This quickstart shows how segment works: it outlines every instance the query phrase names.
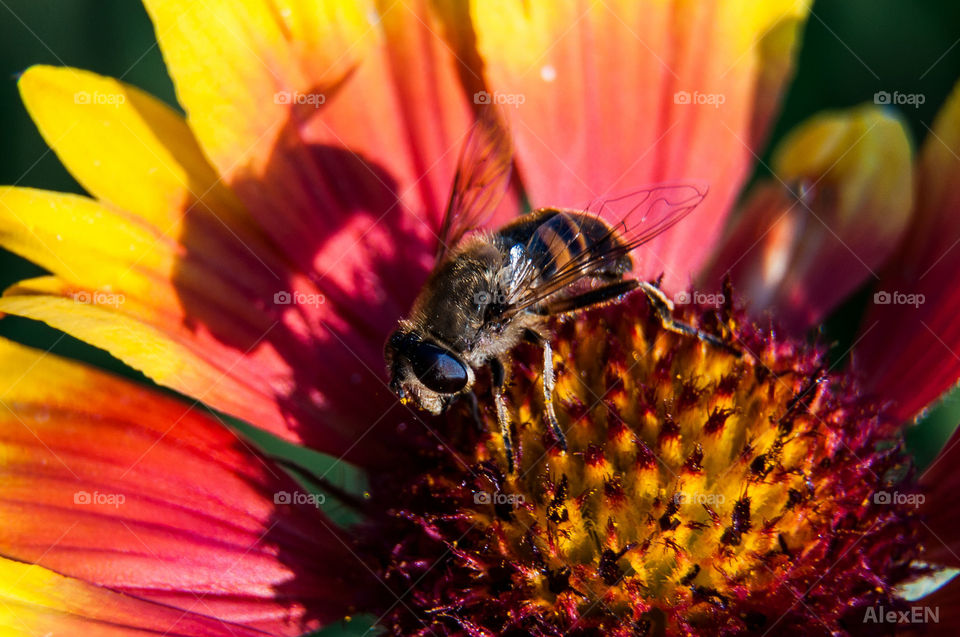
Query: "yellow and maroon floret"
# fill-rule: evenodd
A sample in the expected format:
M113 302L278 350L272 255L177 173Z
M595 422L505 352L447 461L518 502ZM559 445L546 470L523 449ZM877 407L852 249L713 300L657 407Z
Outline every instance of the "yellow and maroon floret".
M540 370L535 350L521 350L514 365L510 395L519 459L515 474L507 474L499 436L479 431L467 408L450 415L449 430L437 437L423 429L418 462L399 468L375 489L404 537L376 560L385 579L403 599L389 611L387 624L397 635L424 632L479 635L520 634L727 635L802 627L809 634L828 633L862 621L857 609L880 603L895 607L892 587L914 575L918 547L913 510L885 500L884 493L909 491L911 472L895 425L859 396L855 381L831 372L824 351L749 324L728 302L720 307L679 306L683 318L725 338L741 355L662 329L638 294L624 303L559 324L555 341L558 411L570 448L563 454L544 425ZM488 432L498 430L490 409L483 414Z

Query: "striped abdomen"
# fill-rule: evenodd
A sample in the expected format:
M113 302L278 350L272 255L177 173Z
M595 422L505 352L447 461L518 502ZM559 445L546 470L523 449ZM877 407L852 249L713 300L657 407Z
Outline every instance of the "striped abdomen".
M566 265L576 262L585 275L616 279L631 268L632 263L623 241L613 227L595 215L582 212L546 208L535 211L517 219L498 231L497 236L505 241L507 249L517 244L525 245L527 253L537 264L542 279L549 279Z

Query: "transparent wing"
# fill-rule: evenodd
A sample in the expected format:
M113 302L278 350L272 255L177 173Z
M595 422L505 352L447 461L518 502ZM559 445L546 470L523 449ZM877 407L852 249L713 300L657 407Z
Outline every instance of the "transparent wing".
M599 201L586 211L558 210L534 230L524 250L531 264L524 271L525 280L516 286L518 294L509 310L514 313L542 303L553 295L599 273L613 262L672 228L695 209L707 194L707 185L688 183L657 184L625 195Z
M444 219L441 228L436 256L438 261L457 244L466 232L482 225L490 218L506 191L510 180L513 152L509 134L497 108L492 106L482 106L478 118L468 136L460 157Z

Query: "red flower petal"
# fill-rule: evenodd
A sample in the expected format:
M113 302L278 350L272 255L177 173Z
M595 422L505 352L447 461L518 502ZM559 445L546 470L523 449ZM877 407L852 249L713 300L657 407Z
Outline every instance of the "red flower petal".
M957 627L960 623L960 579L955 578L931 594L909 604L909 613L917 613L915 617L924 623L918 632L926 636L941 637L954 637L957 633ZM894 627L889 624L882 628L886 632L892 631Z
M912 212L912 178L910 146L901 121L878 108L872 106L817 115L793 131L777 149L772 169L776 179L763 181L753 189L741 213L730 228L705 280L709 286L718 285L729 274L736 290L746 297L755 313L772 311L778 324L800 333L822 320L825 315L865 281L895 250ZM798 198L787 189L802 191Z
M916 192L917 208L912 224L898 254L883 272L862 327L862 337L856 349L862 368L870 372L869 387L876 395L892 401L894 415L907 422L954 384L960 376L960 289L956 284L956 274L960 267L960 186L960 89L958 85L938 116L921 151L917 172Z
M0 398L6 407L0 414L0 442L4 459L0 484L0 553L114 590L186 611L279 634L296 634L343 616L363 589L366 571L350 553L344 539L317 506L283 504L283 493L296 494L299 488L287 475L264 460L225 426L178 401L78 365L4 342L0 344L0 385L7 388Z
M926 497L922 507L926 552L925 559L931 563L955 566L960 566L960 509L957 505L960 492L960 473L956 469L960 459L960 431L956 431L932 464L927 468L921 479Z

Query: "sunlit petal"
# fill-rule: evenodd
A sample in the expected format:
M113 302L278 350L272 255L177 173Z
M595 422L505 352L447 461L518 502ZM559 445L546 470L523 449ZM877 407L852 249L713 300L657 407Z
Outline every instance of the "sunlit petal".
M0 514L6 522L0 530L0 554L151 601L272 632L291 634L343 615L356 592L351 583L363 576L343 539L316 502L292 497L303 489L220 422L185 403L79 365L4 341L0 343L0 457Z
M650 183L683 179L703 180L711 186L708 198L689 219L636 255L639 273L646 277L666 273L666 287L687 286L690 276L707 258L732 203L754 160L754 137L772 113L769 101L756 112L757 88L780 93L780 80L790 67L782 53L789 51L809 8L802 2L661 2L555 2L481 1L473 4L478 43L490 83L489 101L504 104L513 124L522 176L533 204L583 207L603 197L636 189ZM787 45L765 46L767 36L788 40Z

